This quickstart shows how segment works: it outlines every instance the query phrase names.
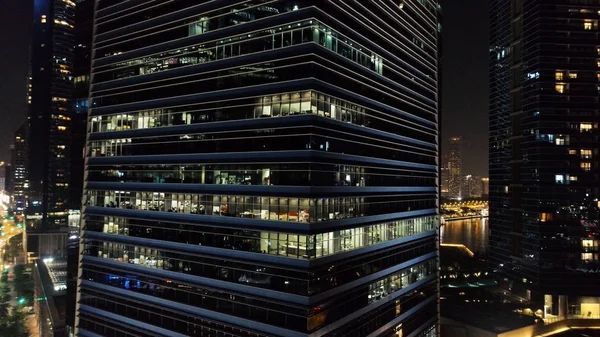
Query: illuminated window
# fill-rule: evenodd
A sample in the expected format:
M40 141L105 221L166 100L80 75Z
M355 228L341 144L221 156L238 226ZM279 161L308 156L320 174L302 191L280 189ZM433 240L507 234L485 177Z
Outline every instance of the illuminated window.
M597 67L600 68L600 59L598 60L597 61Z
M578 75L576 74L578 73L569 73L569 78L574 79L576 79Z
M597 78L599 82L600 80L600 73L597 73Z
M559 93L564 93L565 87L565 85L563 84L556 84L555 86L555 90Z
M57 148L60 149L65 149L65 145L57 145Z
M564 175L555 175L555 182L558 184L564 184Z
M573 149L570 149L569 151L569 155L575 155L577 154L577 150Z
M559 81L562 81L563 79L563 74L564 76L563 72L561 72L557 71L556 73L555 71L555 79Z
M581 259L585 261L595 260L594 259L594 254L592 253L582 253L581 255Z
M586 172L591 170L591 163L589 162L583 162L579 164L581 165L580 166L582 170L586 171Z
M600 47L597 47L597 54L600 55Z
M592 24L591 20L589 21L585 21L584 24L584 30L591 30L592 28Z
M580 125L579 127L581 132L588 131L592 130L593 127L591 123L580 123Z
M590 149L582 149L581 151L580 149L581 158L587 159L592 158L592 150Z
M551 221L552 219L552 213L541 213L540 216L540 221L542 222Z
M578 180L577 176L569 176L569 181L576 181Z
M57 126L57 129L60 131L65 131L67 128L64 126Z

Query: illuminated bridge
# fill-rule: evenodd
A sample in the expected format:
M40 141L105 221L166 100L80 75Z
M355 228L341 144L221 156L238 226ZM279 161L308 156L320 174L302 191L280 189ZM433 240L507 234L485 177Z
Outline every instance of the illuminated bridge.
M470 200L468 201L452 201L446 202L441 205L442 222L445 220L456 220L473 218L482 217L488 217L488 201L484 200Z

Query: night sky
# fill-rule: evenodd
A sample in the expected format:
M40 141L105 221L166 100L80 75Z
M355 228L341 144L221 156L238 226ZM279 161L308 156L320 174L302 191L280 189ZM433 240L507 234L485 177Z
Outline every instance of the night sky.
M488 142L487 129L487 103L488 99L487 78L487 53L488 47L487 0L445 0L444 4L443 41L443 85L442 140L452 136L463 136L464 141L463 158L463 173L487 176L487 146ZM0 160L9 161L9 146L14 132L26 119L27 112L26 97L26 80L29 57L28 50L32 18L32 0L0 0L0 67L0 152Z

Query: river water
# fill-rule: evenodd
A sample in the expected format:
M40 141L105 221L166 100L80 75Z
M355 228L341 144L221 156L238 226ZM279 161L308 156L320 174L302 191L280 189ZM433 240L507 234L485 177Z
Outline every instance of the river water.
M487 254L489 234L490 232L488 222L488 218L474 218L472 219L450 221L446 221L445 225L441 227L441 243L454 244L462 244L469 248L471 251L475 252L479 251L482 256Z

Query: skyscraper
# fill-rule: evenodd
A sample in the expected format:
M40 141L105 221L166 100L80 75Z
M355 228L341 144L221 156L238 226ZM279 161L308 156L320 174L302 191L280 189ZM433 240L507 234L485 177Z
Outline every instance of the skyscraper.
M600 314L598 282L599 259L598 204L600 181L598 174L598 138L600 75L599 17L600 5L599 1L512 1L492 0L490 10L490 177L490 259L509 282L508 286L532 299L545 317L557 320L568 318L598 318Z
M96 9L85 182L85 199L78 300L78 336L130 336L153 334L176 336L437 336L437 283L438 173L437 54L439 7L436 0L395 3L390 1L270 1L164 2L100 0Z
M69 196L72 97L73 93L73 60L75 3L70 0L34 0L34 11L33 39L31 46L31 100L29 118L30 138L28 174L30 183L29 197L31 201L27 213L35 220L28 223L29 231L45 231L66 225Z
M462 197L461 191L463 183L462 168L462 142L461 137L450 137L448 141L445 164L444 166L447 170L448 180L448 197L451 198L457 199Z
M11 190L10 192L13 197L13 207L16 212L22 215L27 205L27 192L29 187L28 174L27 175L29 155L28 154L29 147L28 140L28 126L26 122L14 133L14 150L11 148L11 161L12 173Z

